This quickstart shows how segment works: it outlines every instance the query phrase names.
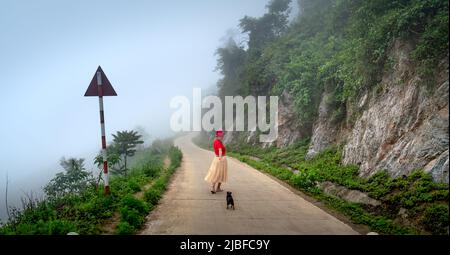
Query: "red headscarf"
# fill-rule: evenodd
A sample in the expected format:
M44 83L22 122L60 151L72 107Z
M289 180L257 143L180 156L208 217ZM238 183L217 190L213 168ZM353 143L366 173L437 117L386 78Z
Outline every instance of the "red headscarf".
M225 133L221 130L217 130L219 131L216 131L216 137L222 137L224 134Z

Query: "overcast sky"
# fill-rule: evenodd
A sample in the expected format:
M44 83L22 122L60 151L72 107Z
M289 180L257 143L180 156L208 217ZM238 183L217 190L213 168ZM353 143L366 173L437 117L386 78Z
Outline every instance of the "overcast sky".
M239 19L245 16L261 16L265 11L266 0L217 0L139 1L85 0L81 1L41 0L1 0L0 5L0 199L0 216L5 213L4 198L5 177L8 170L10 185L10 201L16 201L21 192L37 188L43 185L57 172L61 171L58 162L61 157L86 157L90 163L92 155L101 148L98 106L98 99L93 97L82 97L97 68L100 64L119 96L105 98L105 111L107 140L111 141L111 133L121 130L131 129L139 125L144 127L152 137L169 136L169 117L174 110L169 108L170 99L177 95L191 95L193 87L207 88L214 86L220 75L214 71L216 64L215 51L228 30L238 28Z

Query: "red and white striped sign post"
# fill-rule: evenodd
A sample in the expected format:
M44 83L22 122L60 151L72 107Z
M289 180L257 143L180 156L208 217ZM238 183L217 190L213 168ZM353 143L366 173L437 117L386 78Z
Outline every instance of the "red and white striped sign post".
M104 117L103 96L117 96L116 92L107 78L100 66L99 66L84 96L98 96L99 98L100 121L101 127L102 152L103 162L104 182L105 194L108 195L110 191L109 188L108 165L107 158L106 142L105 125Z

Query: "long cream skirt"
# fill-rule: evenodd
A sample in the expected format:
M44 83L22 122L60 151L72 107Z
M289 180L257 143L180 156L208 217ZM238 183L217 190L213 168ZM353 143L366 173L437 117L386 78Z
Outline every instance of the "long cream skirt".
M225 156L220 160L219 161L219 157L214 157L214 158L207 174L205 178L205 181L212 183L224 183L226 182L228 177L227 168L227 160Z

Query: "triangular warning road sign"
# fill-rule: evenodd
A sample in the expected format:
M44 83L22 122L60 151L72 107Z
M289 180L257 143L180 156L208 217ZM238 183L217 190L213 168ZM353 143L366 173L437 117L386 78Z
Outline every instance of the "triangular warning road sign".
M117 96L117 95L114 89L103 71L100 66L99 66L92 79L89 86L86 91L84 96ZM101 92L100 92L97 75L98 71L100 73L101 79ZM102 95L99 94L101 93Z

